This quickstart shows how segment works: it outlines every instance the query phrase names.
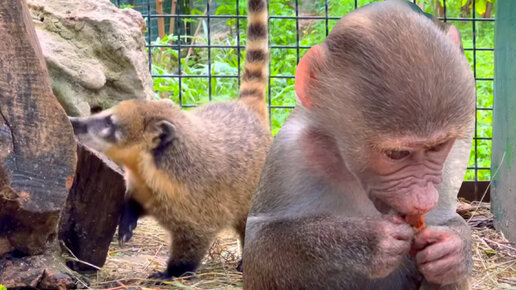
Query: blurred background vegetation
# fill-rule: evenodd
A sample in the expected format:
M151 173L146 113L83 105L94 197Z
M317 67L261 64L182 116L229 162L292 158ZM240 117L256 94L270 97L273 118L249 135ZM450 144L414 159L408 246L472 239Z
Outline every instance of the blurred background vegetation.
M147 41L156 98L169 98L186 109L214 100L224 100L238 98L239 76L245 56L247 2L242 0L111 0L122 8L133 8L142 13L147 22ZM272 133L276 134L295 104L294 87L294 76L297 63L310 46L321 43L339 18L356 8L377 1L369 0L269 0L271 55L269 93L270 116ZM477 112L476 135L465 180L490 180L494 62L494 34L495 0L418 0L414 1L421 9L455 25L461 32L466 55L477 79Z

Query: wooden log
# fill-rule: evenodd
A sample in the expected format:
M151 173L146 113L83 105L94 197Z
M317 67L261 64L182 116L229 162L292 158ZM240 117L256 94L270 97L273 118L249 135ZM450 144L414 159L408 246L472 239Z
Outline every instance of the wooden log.
M88 149L79 144L77 148L78 159L76 175L65 206L61 219L59 237L78 259L100 267L104 266L110 243L115 232L124 203L125 187L122 170L115 164L99 153ZM91 271L96 269L83 263L77 262L68 262L68 266L77 271Z
M24 0L0 0L0 169L0 283L8 287L19 287L56 288L60 285L71 285L72 279L59 269L65 264L59 259L59 252L56 241L58 220L72 182L76 160L73 131L64 111L53 94L47 69L29 13Z
M21 257L14 254L9 254L5 255L0 258L0 283L9 289L13 288L22 289L68 289L75 288L76 282L67 272L66 267L60 255L59 247L55 243L51 249L47 249L46 254L31 256L25 256ZM86 285L80 285L84 287Z
M57 222L73 179L74 170L76 161L74 140L72 128L64 111L53 95L47 70L29 13L23 0L6 0L0 2L0 142L0 238L9 244L4 249L13 249L24 255L31 255L43 253L49 244L53 242L57 235Z

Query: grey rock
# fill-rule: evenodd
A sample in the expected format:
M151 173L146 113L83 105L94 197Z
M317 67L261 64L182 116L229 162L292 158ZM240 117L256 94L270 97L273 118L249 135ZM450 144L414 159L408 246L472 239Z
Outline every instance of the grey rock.
M52 90L69 116L88 116L93 111L106 109L125 99L153 99L152 80L150 74L144 38L145 23L140 13L131 9L119 9L108 0L29 0L27 1L52 81Z

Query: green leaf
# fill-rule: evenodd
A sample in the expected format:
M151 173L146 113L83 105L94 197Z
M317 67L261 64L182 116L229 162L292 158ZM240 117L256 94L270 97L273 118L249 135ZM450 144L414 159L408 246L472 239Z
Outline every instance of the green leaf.
M495 255L497 253L496 251L491 249L486 249L488 250L485 250L486 255L491 256Z
M233 14L233 11L232 6L228 5L222 5L218 7L215 12L215 15L226 15Z
M199 10L200 9L192 9L191 11L191 15L204 15L204 12Z
M485 14L486 10L486 4L487 6L486 0L476 0L476 9L477 13L481 15Z
M7 290L7 286L6 288L5 286L0 284L0 290Z

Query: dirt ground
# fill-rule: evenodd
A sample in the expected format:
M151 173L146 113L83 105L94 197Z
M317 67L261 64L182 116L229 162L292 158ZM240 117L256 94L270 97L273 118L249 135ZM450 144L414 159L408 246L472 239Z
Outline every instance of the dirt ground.
M240 255L240 249L235 235L229 231L221 233L212 246L202 265L194 276L175 280L163 285L146 278L154 272L164 270L168 256L168 235L151 217L141 219L133 237L123 248L119 247L115 236L110 248L108 258L104 267L94 274L76 276L81 281L79 287L97 289L242 289L242 276L236 269ZM492 216L489 210L489 203L472 204L460 202L458 212L471 224L473 239L473 252L474 266L472 282L472 288L485 290L494 289L509 289L516 290L516 246L511 244L499 233L493 229Z

